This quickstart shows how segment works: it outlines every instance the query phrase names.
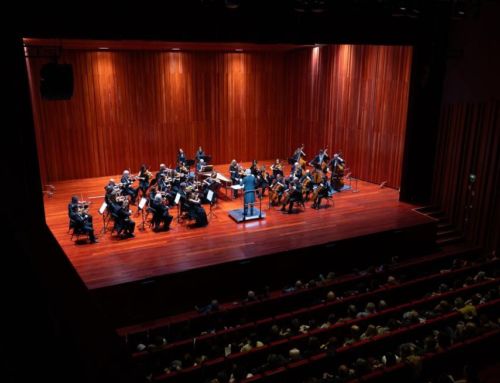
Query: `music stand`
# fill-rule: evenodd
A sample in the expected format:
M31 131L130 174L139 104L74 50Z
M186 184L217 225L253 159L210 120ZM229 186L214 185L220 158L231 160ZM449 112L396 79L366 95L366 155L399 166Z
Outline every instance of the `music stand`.
M208 217L212 217L217 218L217 216L213 210L214 210L214 193L212 190L208 190L207 197L206 197L210 204L210 210L208 216Z
M203 156L200 158L203 158L205 163L209 163L212 159L212 157L208 155Z
M138 213L139 211L143 214L141 214L142 221L140 225L140 230L143 231L145 230L145 224L147 213L144 208L147 202L147 199L143 197L142 197L139 203L138 208Z
M178 224L181 220L180 205L181 204L179 204L181 196L180 193L177 193L174 202L174 204L176 204L178 209L177 220Z
M105 234L107 230L107 226L108 220L106 219L106 215L104 214L106 211L107 207L107 203L105 202L104 201L98 211L98 213L102 216L103 220L103 227L101 231L102 234Z

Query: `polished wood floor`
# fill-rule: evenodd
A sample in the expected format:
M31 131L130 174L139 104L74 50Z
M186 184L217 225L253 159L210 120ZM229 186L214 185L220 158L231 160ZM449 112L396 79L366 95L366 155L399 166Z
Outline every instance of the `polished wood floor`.
M229 210L241 207L243 199L220 198L215 212L216 216L210 218L208 227L202 228L191 228L185 223L179 223L174 219L169 232L153 232L147 225L144 231L136 230L136 238L119 239L109 233L101 234L102 220L98 210L103 200L104 187L110 177L103 177L59 182L55 184L55 194L51 197L45 196L46 223L89 289L94 289L236 260L242 260L297 248L302 248L370 234L382 231L399 229L429 222L429 218L414 211L415 206L399 202L399 191L360 181L357 185L358 192L345 191L334 195L333 204L327 205L324 201L321 210L310 209L310 202L306 203L306 209L290 215L280 212L278 208L268 208L268 198L263 199L262 205L267 215L266 219L237 224L228 215ZM74 194L92 202L90 212L93 216L95 229L100 243L94 244L75 242L68 233L67 205ZM228 165L219 165L215 169L227 175ZM138 216L133 218L138 226L142 218ZM177 216L177 210L173 208L172 215ZM263 161L267 166L271 161ZM134 212L138 209L132 206Z

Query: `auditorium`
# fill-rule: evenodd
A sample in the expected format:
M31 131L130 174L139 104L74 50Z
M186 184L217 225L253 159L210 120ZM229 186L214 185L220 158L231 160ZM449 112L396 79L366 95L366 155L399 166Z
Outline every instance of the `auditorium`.
M500 373L500 264L499 260L500 202L500 2L496 0L355 0L175 0L132 4L37 4L12 7L6 58L13 107L8 109L4 163L14 193L6 193L8 213L5 228L5 381L224 383L496 382Z

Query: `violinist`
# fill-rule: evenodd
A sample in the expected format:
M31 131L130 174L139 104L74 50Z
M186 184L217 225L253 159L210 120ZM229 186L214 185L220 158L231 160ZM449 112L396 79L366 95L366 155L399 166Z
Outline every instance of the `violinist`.
M284 175L283 170L283 165L280 161L280 159L276 159L275 163L273 163L270 167L273 173L273 177L276 178L279 173L282 177Z
M262 198L265 194L265 190L269 188L271 182L271 178L269 174L266 170L265 165L262 165L262 166L258 172L257 179L257 188L262 190L262 194L261 196Z
M88 214L87 208L86 208L84 203L78 201L78 197L73 196L71 202L68 206L70 222L70 226L74 231L75 234L88 234L91 243L96 243L98 242L95 236L92 221L92 216Z
M253 160L250 169L251 173L256 177L257 177L259 171L258 166L258 162L257 160Z
M121 190L119 186L116 183L114 179L110 179L107 185L104 187L105 191L105 195L104 199L108 206L109 205L116 200L116 196L121 194Z
M233 185L239 185L240 181L240 176L239 171L240 173L240 167L236 161L237 160L233 159L230 164L229 169L230 177ZM238 198L238 191L233 189L233 194L234 198Z
M132 187L132 185L135 180L130 176L130 172L128 170L124 170L121 179L121 183L123 190L123 192L127 195L131 196L131 203L134 204L138 194L138 189Z
M162 230L168 231L170 227L170 224L173 218L173 216L169 214L169 207L165 204L161 194L159 193L155 195L154 199L151 200L150 207L153 213L153 217L152 221L153 225L153 230L157 231L160 230L161 225L163 224Z
M146 164L142 164L140 170L139 174L136 179L139 179L139 190L142 191L142 196L146 196L147 189L149 188L150 184L150 179L151 181L153 175L152 174L149 170L149 168Z
M125 236L130 237L135 237L134 232L135 227L135 223L130 217L132 213L129 209L127 198L121 199L111 204L111 212L113 217L115 221L115 228L119 235L125 234Z

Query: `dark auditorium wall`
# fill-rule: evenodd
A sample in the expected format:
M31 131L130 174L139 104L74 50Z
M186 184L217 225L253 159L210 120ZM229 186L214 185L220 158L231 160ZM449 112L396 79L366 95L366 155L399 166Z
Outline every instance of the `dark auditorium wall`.
M499 250L500 217L500 90L500 77L497 72L500 67L500 32L498 28L498 19L500 15L500 3L484 3L479 12L451 25L450 46L441 111L438 142L438 153L435 166L432 201L446 212L453 224L464 233L465 238L490 250ZM476 176L474 183L469 177L472 173Z
M110 51L64 49L59 62L73 64L75 83L74 97L68 101L43 101L37 89L41 66L49 60L32 54L29 63L41 175L44 182L117 174L127 167L136 172L143 161L156 169L161 162L174 166L177 148L182 147L190 158L200 143L216 163L227 163L234 158L241 162L256 159L287 158L299 143L305 143L309 160L320 147L329 146L330 152L341 149L347 159L354 177L377 183L387 181L388 186L399 187L400 181L412 53L411 47L389 46L335 45L289 51L218 52L202 51L165 52L148 50Z

